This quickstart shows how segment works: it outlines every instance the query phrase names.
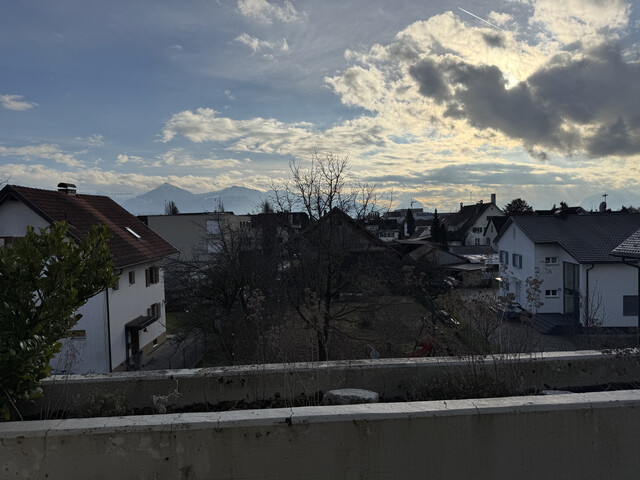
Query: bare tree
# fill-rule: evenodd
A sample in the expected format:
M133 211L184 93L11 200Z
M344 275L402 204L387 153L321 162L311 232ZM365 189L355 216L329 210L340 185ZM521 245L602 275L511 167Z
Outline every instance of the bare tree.
M374 185L367 184L354 187L349 180L349 157L336 155L331 152L323 156L314 151L306 168L294 159L290 162L291 178L274 189L274 202L280 210L290 210L299 208L305 211L313 223L303 235L287 244L288 268L285 273L287 295L299 318L316 333L319 360L328 360L332 335L336 333L343 334L337 326L340 321L349 321L355 311L364 306L337 302L341 294L378 288L383 282L369 261L371 254L378 255L378 265L385 263L380 259L391 252L348 215L364 218L375 206L376 190Z
M165 203L165 215L177 215L179 214L179 210L177 206L173 200L171 200Z

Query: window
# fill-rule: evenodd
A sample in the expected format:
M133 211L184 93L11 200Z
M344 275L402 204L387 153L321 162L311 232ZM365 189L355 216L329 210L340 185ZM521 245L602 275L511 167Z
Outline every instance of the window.
M505 265L509 265L509 255L507 251L500 251L499 255L500 259L500 263L501 263Z
M473 233L481 233L483 232L483 228L481 227L473 227L472 230Z
M150 306L147 311L147 315L150 317L159 318L161 314L161 307L160 303L155 303Z
M552 298L558 297L558 289L546 289L545 292L545 297Z
M522 268L522 256L514 253L512 256L513 264L514 267L517 268Z
M474 244L476 245L480 245L480 238L475 238L474 240Z
M128 275L129 277L129 283L130 285L135 284L135 271L130 271Z
M0 247L3 246L9 247L19 239L21 237L17 237L5 236L4 237L0 237Z
M155 266L151 266L153 267L146 268L145 271L145 275L146 285L147 287L153 284L155 284L159 282L159 267Z
M558 257L545 257L545 265L558 265Z
M491 241L490 238L486 238L485 241L486 245L490 245Z
M623 296L623 316L638 316L638 296L633 295L631 296Z
M112 287L112 291L116 291L119 290L119 278L117 278L115 283Z

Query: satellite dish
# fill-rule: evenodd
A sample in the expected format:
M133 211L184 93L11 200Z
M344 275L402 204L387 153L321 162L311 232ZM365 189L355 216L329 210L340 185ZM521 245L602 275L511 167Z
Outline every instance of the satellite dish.
M599 206L599 211L601 212L605 212L607 207L606 202L601 202Z

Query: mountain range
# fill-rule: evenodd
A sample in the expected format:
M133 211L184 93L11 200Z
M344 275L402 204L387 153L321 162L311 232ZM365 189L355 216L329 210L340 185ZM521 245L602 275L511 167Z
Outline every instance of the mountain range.
M200 194L194 194L186 190L167 183L163 184L148 192L126 200L122 202L123 207L135 215L142 215L165 214L165 204L171 201L175 203L181 213L213 212L222 208L226 211L230 211L239 214L252 213L258 211L262 202L267 194L257 190L243 187L233 186L217 191Z

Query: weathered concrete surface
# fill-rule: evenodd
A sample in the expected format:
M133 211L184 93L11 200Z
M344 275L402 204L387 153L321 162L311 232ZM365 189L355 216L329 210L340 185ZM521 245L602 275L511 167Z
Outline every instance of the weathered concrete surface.
M321 400L321 393L334 389L357 388L375 391L383 399L421 399L425 388L445 382L457 383L474 375L484 375L488 378L510 383L521 394L551 389L563 390L587 386L637 382L640 378L640 359L639 355L611 356L595 351L526 354L517 356L476 357L472 359L450 357L345 361L281 364L141 372L127 372L104 375L53 376L43 382L44 396L42 403L22 406L24 414L41 414L48 419L54 411L65 409L73 411L87 392L120 396L129 408L154 408L153 397L168 397L165 405L169 408L180 408L196 404L215 405L221 402L252 402L278 397L287 400L287 405L293 405L293 399L304 395Z
M640 434L640 390L613 392L474 400L376 404L245 411L6 423L0 425L0 478L131 479L335 479L517 479L637 479L640 468Z
M331 390L325 393L322 401L322 405L347 405L354 404L377 403L379 402L379 395L375 392L369 390L357 389L339 389L337 390Z

